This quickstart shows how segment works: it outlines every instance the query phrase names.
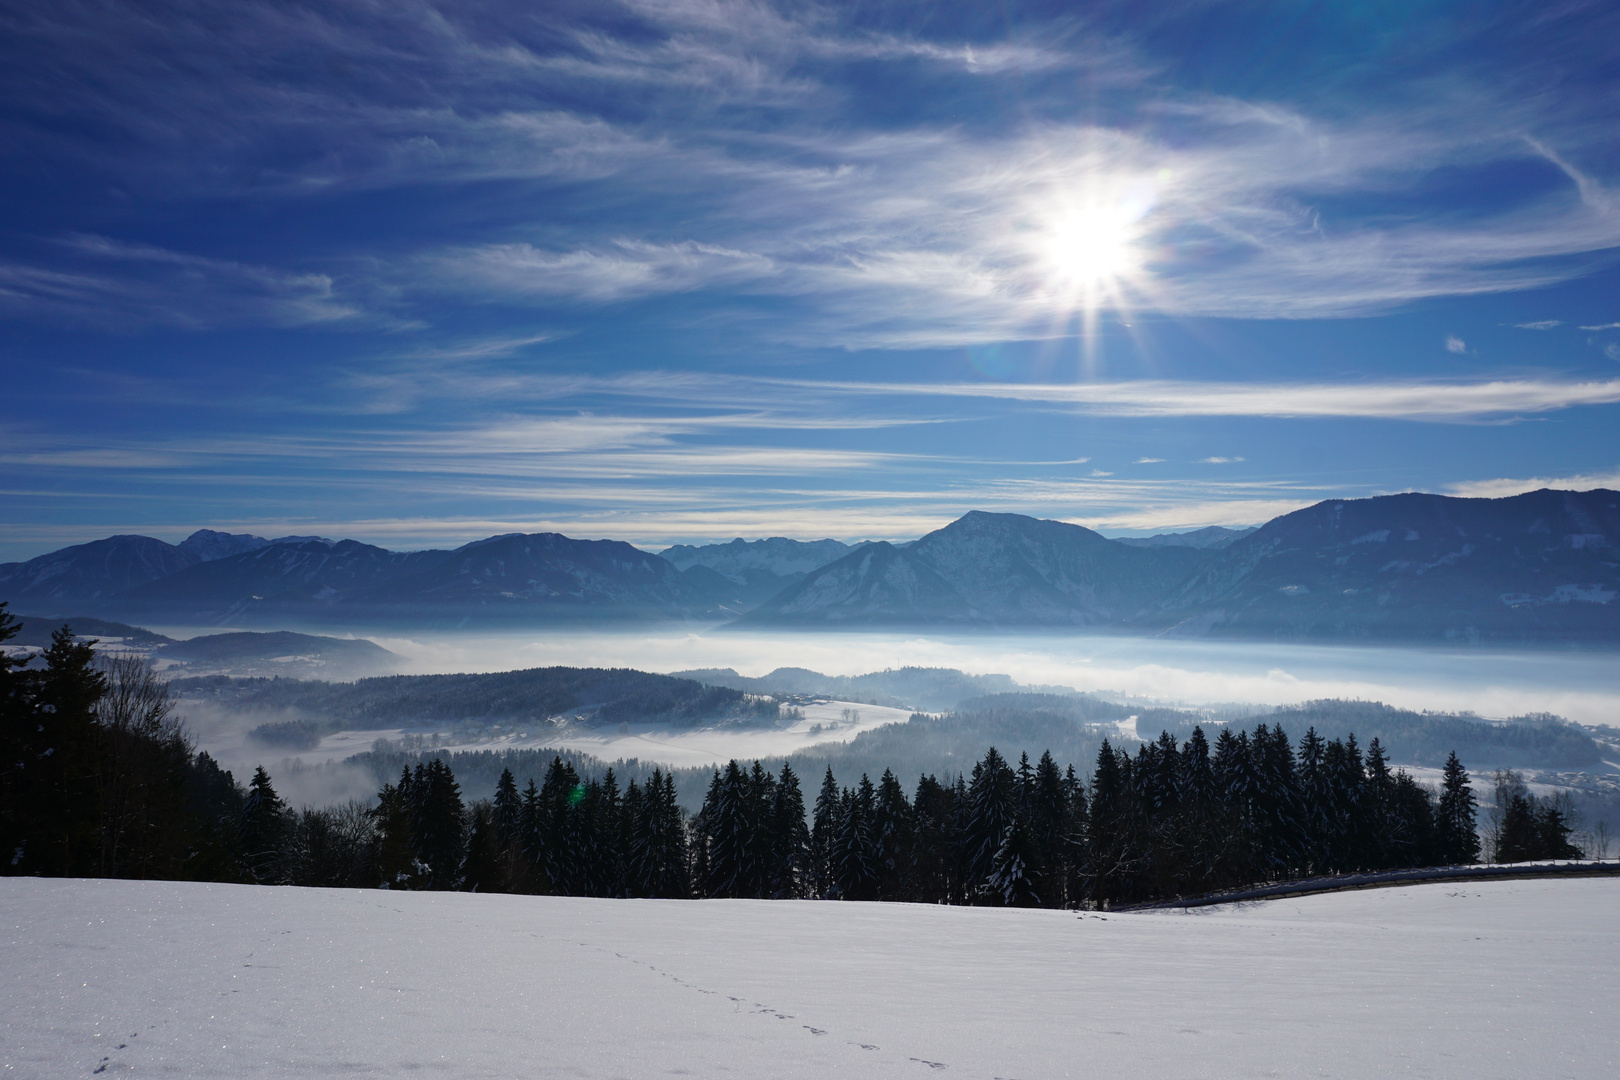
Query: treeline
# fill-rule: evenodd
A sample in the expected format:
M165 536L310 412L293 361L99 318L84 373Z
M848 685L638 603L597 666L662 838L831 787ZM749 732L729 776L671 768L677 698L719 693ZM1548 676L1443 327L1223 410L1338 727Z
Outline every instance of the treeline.
M285 679L201 678L176 681L177 692L219 700L242 714L264 714L266 723L303 722L326 733L344 728L365 729L389 728L420 721L465 724L542 725L561 715L576 716L591 723L656 722L680 726L728 718L773 721L782 714L779 704L731 688L705 685L692 680L625 669L551 667L492 673L374 677L346 683ZM295 729L268 729L271 737L290 735Z
M1378 738L1389 754L1405 762L1440 768L1452 752L1500 766L1578 769L1600 763L1601 750L1588 731L1551 714L1532 714L1494 723L1471 715L1410 711L1371 701L1318 700L1278 709L1266 719L1301 730L1310 725L1328 737L1358 732L1365 738Z
M1500 770L1494 775L1495 797L1487 831L1493 861L1510 863L1535 860L1581 858L1584 853L1569 839L1574 828L1565 798L1540 798L1530 793L1519 776L1509 770Z
M239 870L239 830L245 793L207 754L197 753L174 714L167 684L156 676L149 661L130 655L98 658L90 644L76 642L68 627L58 628L38 665L0 650L0 854L0 867L8 874L234 880ZM0 602L0 646L16 635L17 623Z
M687 818L676 804L673 780L661 772L621 790L611 768L601 778L583 779L571 763L556 755L541 781L519 789L510 770L503 771L493 799L465 805L450 767L436 759L418 763L380 791L369 841L369 880L302 878L310 884L360 884L597 896L809 898L1023 906L1114 906L1310 875L1477 861L1476 800L1462 764L1450 757L1438 796L1389 764L1375 739L1364 753L1354 738L1326 741L1309 730L1295 751L1283 729L1262 724L1249 733L1223 729L1212 748L1199 728L1181 745L1167 733L1132 755L1103 742L1089 787L1047 754L1012 765L992 747L966 775L947 781L924 774L909 796L892 772L842 787L828 768L808 814L801 781L789 763L774 771L733 761L713 772L701 810Z
M403 767L369 803L297 811L286 805L261 767L245 788L193 746L175 717L167 686L140 657L101 658L63 627L36 665L0 655L0 837L7 873L197 879L334 886L497 891L591 896L812 898L1026 906L1118 906L1302 876L1477 861L1476 799L1456 754L1450 755L1437 794L1389 765L1380 740L1323 739L1311 728L1295 748L1280 725L1261 723L1248 733L1223 727L1212 746L1197 726L1180 742L1168 731L1132 754L1102 741L1088 783L1048 753L1012 764L991 748L963 775L922 774L909 794L892 771L841 786L828 766L811 803L794 768L730 763L711 772L700 811L688 816L678 804L675 777L659 769L621 785L611 769L589 778L560 753L521 788L509 767L501 773L492 798L468 803L450 766L436 757ZM1507 773L1499 774L1490 832L1493 856L1505 861L1578 856L1561 803L1537 798ZM15 627L0 605L0 644Z

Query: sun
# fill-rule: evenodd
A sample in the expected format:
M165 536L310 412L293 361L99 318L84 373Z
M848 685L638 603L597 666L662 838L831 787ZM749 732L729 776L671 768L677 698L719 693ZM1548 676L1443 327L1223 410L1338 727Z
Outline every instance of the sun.
M1123 208L1096 205L1067 211L1053 222L1046 237L1045 254L1051 275L1063 285L1088 289L1105 286L1136 274L1141 268L1141 253L1138 246L1135 217Z

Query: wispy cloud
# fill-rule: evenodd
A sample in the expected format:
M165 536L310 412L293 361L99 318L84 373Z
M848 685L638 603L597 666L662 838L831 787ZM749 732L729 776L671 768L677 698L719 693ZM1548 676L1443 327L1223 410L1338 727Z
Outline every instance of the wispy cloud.
M1563 325L1562 320L1551 319L1549 320L1541 320L1517 324L1513 324L1515 328L1539 331L1549 330Z
M1463 340L1455 336L1448 336L1444 342L1446 350L1454 354L1462 354L1467 352L1467 345Z
M1483 498L1502 498L1546 488L1567 490L1620 489L1620 467L1612 470L1568 475L1521 478L1499 478L1459 482L1446 486L1446 493L1462 497Z
M763 332L791 342L910 347L1065 334L1080 298L1048 265L1051 233L1078 197L1129 216L1139 272L1100 298L1108 307L1189 315L1307 318L1369 313L1424 297L1484 293L1550 284L1585 271L1583 257L1620 245L1620 217L1602 180L1576 163L1607 135L1536 96L1460 76L1419 108L1367 106L1333 115L1270 100L1242 100L1177 88L1139 45L1069 20L974 40L878 32L839 9L706 0L513 15L410 5L331 13L250 0L205 23L179 7L158 18L110 9L93 26L42 3L18 26L29 49L63 70L28 70L55 95L29 107L81 122L22 125L21 146L95 158L127 184L220 197L315 197L336 191L509 180L545 182L545 195L513 194L477 237L439 237L403 222L386 255L348 250L351 296L374 292L407 298L411 320L436 303L490 298L553 310L566 302L615 304L677 292L792 299ZM1027 80L1083 71L1087 86L1119 92L1133 123L1100 109L1077 118L1070 95L1028 86L1019 120L986 126L922 116L906 124L876 123L852 104L848 83L873 63L913 77ZM1562 190L1529 192L1508 207L1458 207L1444 215L1388 215L1349 207L1418 188L1439 169L1471 170L1529 159L1562 171ZM299 325L352 315L328 276L262 273L224 261L168 265L219 293L265 292L264 302L237 304L236 317ZM51 278L60 268L10 268L11 307L70 315L137 285L141 275ZM323 64L286 66L286 55L325 56ZM179 324L202 316L170 306L163 318ZM87 143L79 130L119 132Z
M909 384L809 383L805 387L873 395L893 394L1047 402L1105 416L1190 416L1357 417L1441 421L1462 421L1547 412L1581 406L1620 403L1620 380L1569 381L1522 379L1505 379L1479 382L1256 384L1143 381L1108 383L1048 384L969 383Z
M1198 464L1226 464L1242 462L1246 459L1240 456L1211 456L1202 459L1198 459Z
M1579 328L1584 331L1603 331L1616 329L1620 329L1620 322L1614 322L1614 323L1585 326Z
M361 316L361 309L338 294L332 278L327 274L286 272L272 268L186 254L154 246L124 243L97 236L74 236L60 246L72 259L70 267L0 262L0 312L31 317L50 316L101 325L125 326L160 324L193 328L239 325L302 326L345 323Z

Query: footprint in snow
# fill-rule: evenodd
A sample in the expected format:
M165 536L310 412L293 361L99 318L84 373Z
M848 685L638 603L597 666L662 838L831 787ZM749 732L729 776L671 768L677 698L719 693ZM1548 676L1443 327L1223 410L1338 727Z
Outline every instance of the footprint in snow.
M813 1035L817 1035L817 1036L826 1034L825 1029L820 1029L807 1025L802 1026Z
M928 1067L935 1070L942 1070L947 1068L946 1063L937 1062L919 1058L911 1057L909 1060L923 1064Z

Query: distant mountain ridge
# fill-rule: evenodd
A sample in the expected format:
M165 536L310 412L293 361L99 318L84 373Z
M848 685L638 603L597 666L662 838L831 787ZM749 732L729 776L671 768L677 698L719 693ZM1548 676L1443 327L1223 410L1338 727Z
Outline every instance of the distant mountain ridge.
M1207 550L1220 550L1255 532L1257 527L1242 529L1232 529L1220 526L1208 526L1203 528L1177 533L1165 533L1144 537L1113 537L1116 542L1135 547L1186 547Z
M1203 556L1186 547L1138 548L1119 544L1081 526L1014 515L975 511L903 548L874 543L822 568L745 616L743 623L765 625L792 624L902 626L928 622L964 626L1101 626L1120 622L1183 580Z
M1305 640L1620 643L1620 500L1616 491L1542 491L1498 500L1409 494L1320 502L1248 532L1218 528L1117 541L1068 523L977 510L910 543L766 540L668 548L662 557L614 540L577 540L555 533L502 535L443 550L397 552L351 540L299 537L272 539L200 531L178 546L142 536L116 536L0 567L0 598L26 610L166 625L406 624L432 627L541 625L605 620L620 625L661 620L778 628L1093 629L1135 634Z

